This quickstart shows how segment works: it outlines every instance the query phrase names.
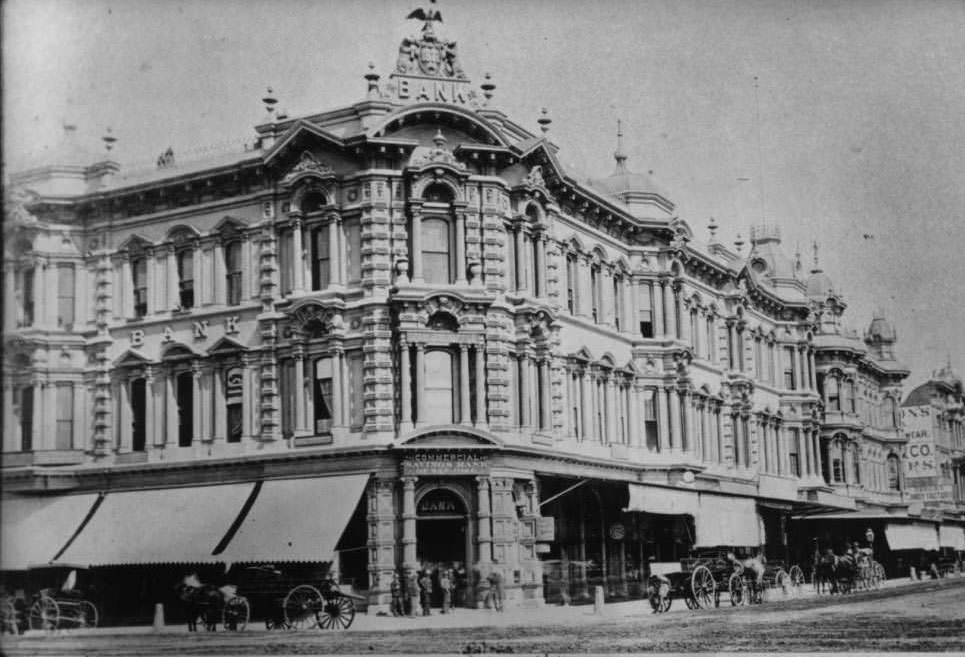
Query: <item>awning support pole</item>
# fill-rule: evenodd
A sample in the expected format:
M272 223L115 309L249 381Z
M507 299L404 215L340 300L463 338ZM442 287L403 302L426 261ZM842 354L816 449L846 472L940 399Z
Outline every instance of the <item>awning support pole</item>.
M575 489L589 481L588 479L584 479L569 487L563 491L544 500L539 503L539 508L559 498Z

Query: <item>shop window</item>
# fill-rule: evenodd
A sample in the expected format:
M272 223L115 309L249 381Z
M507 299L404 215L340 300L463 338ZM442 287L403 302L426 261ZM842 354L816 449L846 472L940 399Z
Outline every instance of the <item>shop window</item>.
M139 257L132 260L131 265L133 300L133 309L135 318L142 318L147 314L148 308L147 297L148 297L147 274L147 258L143 257Z
M315 228L311 233L312 245L312 290L324 290L330 285L330 229L328 225Z
M75 318L75 296L76 292L75 281L75 266L72 264L61 264L57 266L58 281L57 298L57 326L70 328L74 324Z
M315 361L315 383L313 391L315 434L326 434L330 433L335 411L334 402L333 373L333 360L327 357Z
M653 292L651 282L645 282L640 285L638 318L640 335L644 338L654 338L653 310Z
M455 359L449 350L441 349L426 350L424 361L424 404L427 417L423 420L429 425L452 424L454 421L456 404L455 385L456 374L455 369Z
M232 306L241 304L242 299L242 245L240 241L234 241L227 244L224 248L224 255L226 275L226 304Z
M176 259L179 290L179 302L182 310L186 310L194 307L194 253L190 250L183 250L177 253Z
M243 432L243 392L244 386L243 371L241 367L232 367L225 374L225 393L227 433L226 439L227 443L240 443Z
M424 278L428 284L446 285L452 282L451 275L451 261L453 250L450 244L450 222L444 218L433 217L422 219L423 240L422 249Z
M146 380L142 378L136 378L130 382L129 395L132 419L131 434L131 450L137 452L146 451L146 408L147 397Z
M343 220L345 240L346 274L348 278L347 285L358 285L361 281L361 273L362 269L361 264L362 259L361 248L361 228L359 219Z
M55 447L59 450L68 450L73 447L74 387L74 383L58 383L55 387L55 395L56 405L55 414L56 422Z
M188 447L192 445L194 432L193 421L193 396L194 376L192 372L182 372L176 376L176 394L178 417L178 447Z

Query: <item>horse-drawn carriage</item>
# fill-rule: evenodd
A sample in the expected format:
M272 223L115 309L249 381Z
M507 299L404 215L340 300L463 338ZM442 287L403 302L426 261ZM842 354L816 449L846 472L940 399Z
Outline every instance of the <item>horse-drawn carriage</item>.
M202 584L194 574L184 578L178 588L179 597L187 606L189 630L197 629L199 619L204 629L214 631L220 621L225 630L242 631L253 617L264 621L266 629L300 629L304 628L335 629L347 629L352 623L356 614L355 601L365 599L342 591L330 575L322 577L318 585L304 583L305 575L284 571L272 565L244 566L231 573L236 584L215 585Z
M732 606L748 603L763 603L766 589L779 589L784 596L798 589L804 580L803 571L796 565L787 570L782 564L759 563L764 575L759 582L756 573L744 567L744 560L732 558L733 554L728 549L714 549L696 552L689 558L682 559L679 563L651 563L651 571L648 589L648 598L654 613L661 613L669 610L674 598L682 598L689 609L703 609L720 606L722 595L726 594Z
M820 552L815 542L814 570L814 585L816 593L848 593L863 590L876 590L886 578L884 567L874 559L871 550L867 548L849 548L844 554L836 555L830 547Z
M55 566L37 566L32 569L35 585L38 578L42 586L26 599L19 593L17 598L6 596L0 602L0 620L4 632L19 633L27 629L46 631L97 627L100 615L95 604L87 598L83 590L78 584L78 577L85 577L86 570L80 567L59 565Z

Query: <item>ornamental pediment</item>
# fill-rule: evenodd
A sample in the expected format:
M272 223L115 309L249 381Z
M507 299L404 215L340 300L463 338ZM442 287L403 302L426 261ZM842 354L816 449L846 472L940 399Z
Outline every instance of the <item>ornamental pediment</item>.
M282 179L282 184L289 185L301 178L308 177L333 178L335 175L334 169L326 162L319 159L309 151L305 150L301 154L298 160L288 171Z

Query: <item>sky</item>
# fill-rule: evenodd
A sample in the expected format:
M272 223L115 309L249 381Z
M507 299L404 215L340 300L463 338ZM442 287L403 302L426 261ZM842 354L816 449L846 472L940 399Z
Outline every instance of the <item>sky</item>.
M908 392L949 359L958 373L965 376L965 1L598 0L439 0L441 35L457 41L463 68L477 85L488 71L496 85L494 105L534 132L543 106L553 120L549 134L564 161L594 178L612 172L617 120L622 120L629 169L649 172L677 205L677 212L705 239L710 216L721 226L718 237L729 243L762 221L779 226L789 256L799 249L810 269L813 242L818 241L820 262L848 303L846 322L863 332L879 308L898 328L897 356L909 366ZM269 84L291 117L327 110L363 99L368 62L386 79L394 64L400 40L422 26L405 18L419 0L8 0L3 3L3 151L5 171L15 171L58 142L64 121L78 126L77 136L96 150L108 125L119 139L114 152L125 167L151 162L170 145L181 155L226 142L250 141L265 112L261 100Z

